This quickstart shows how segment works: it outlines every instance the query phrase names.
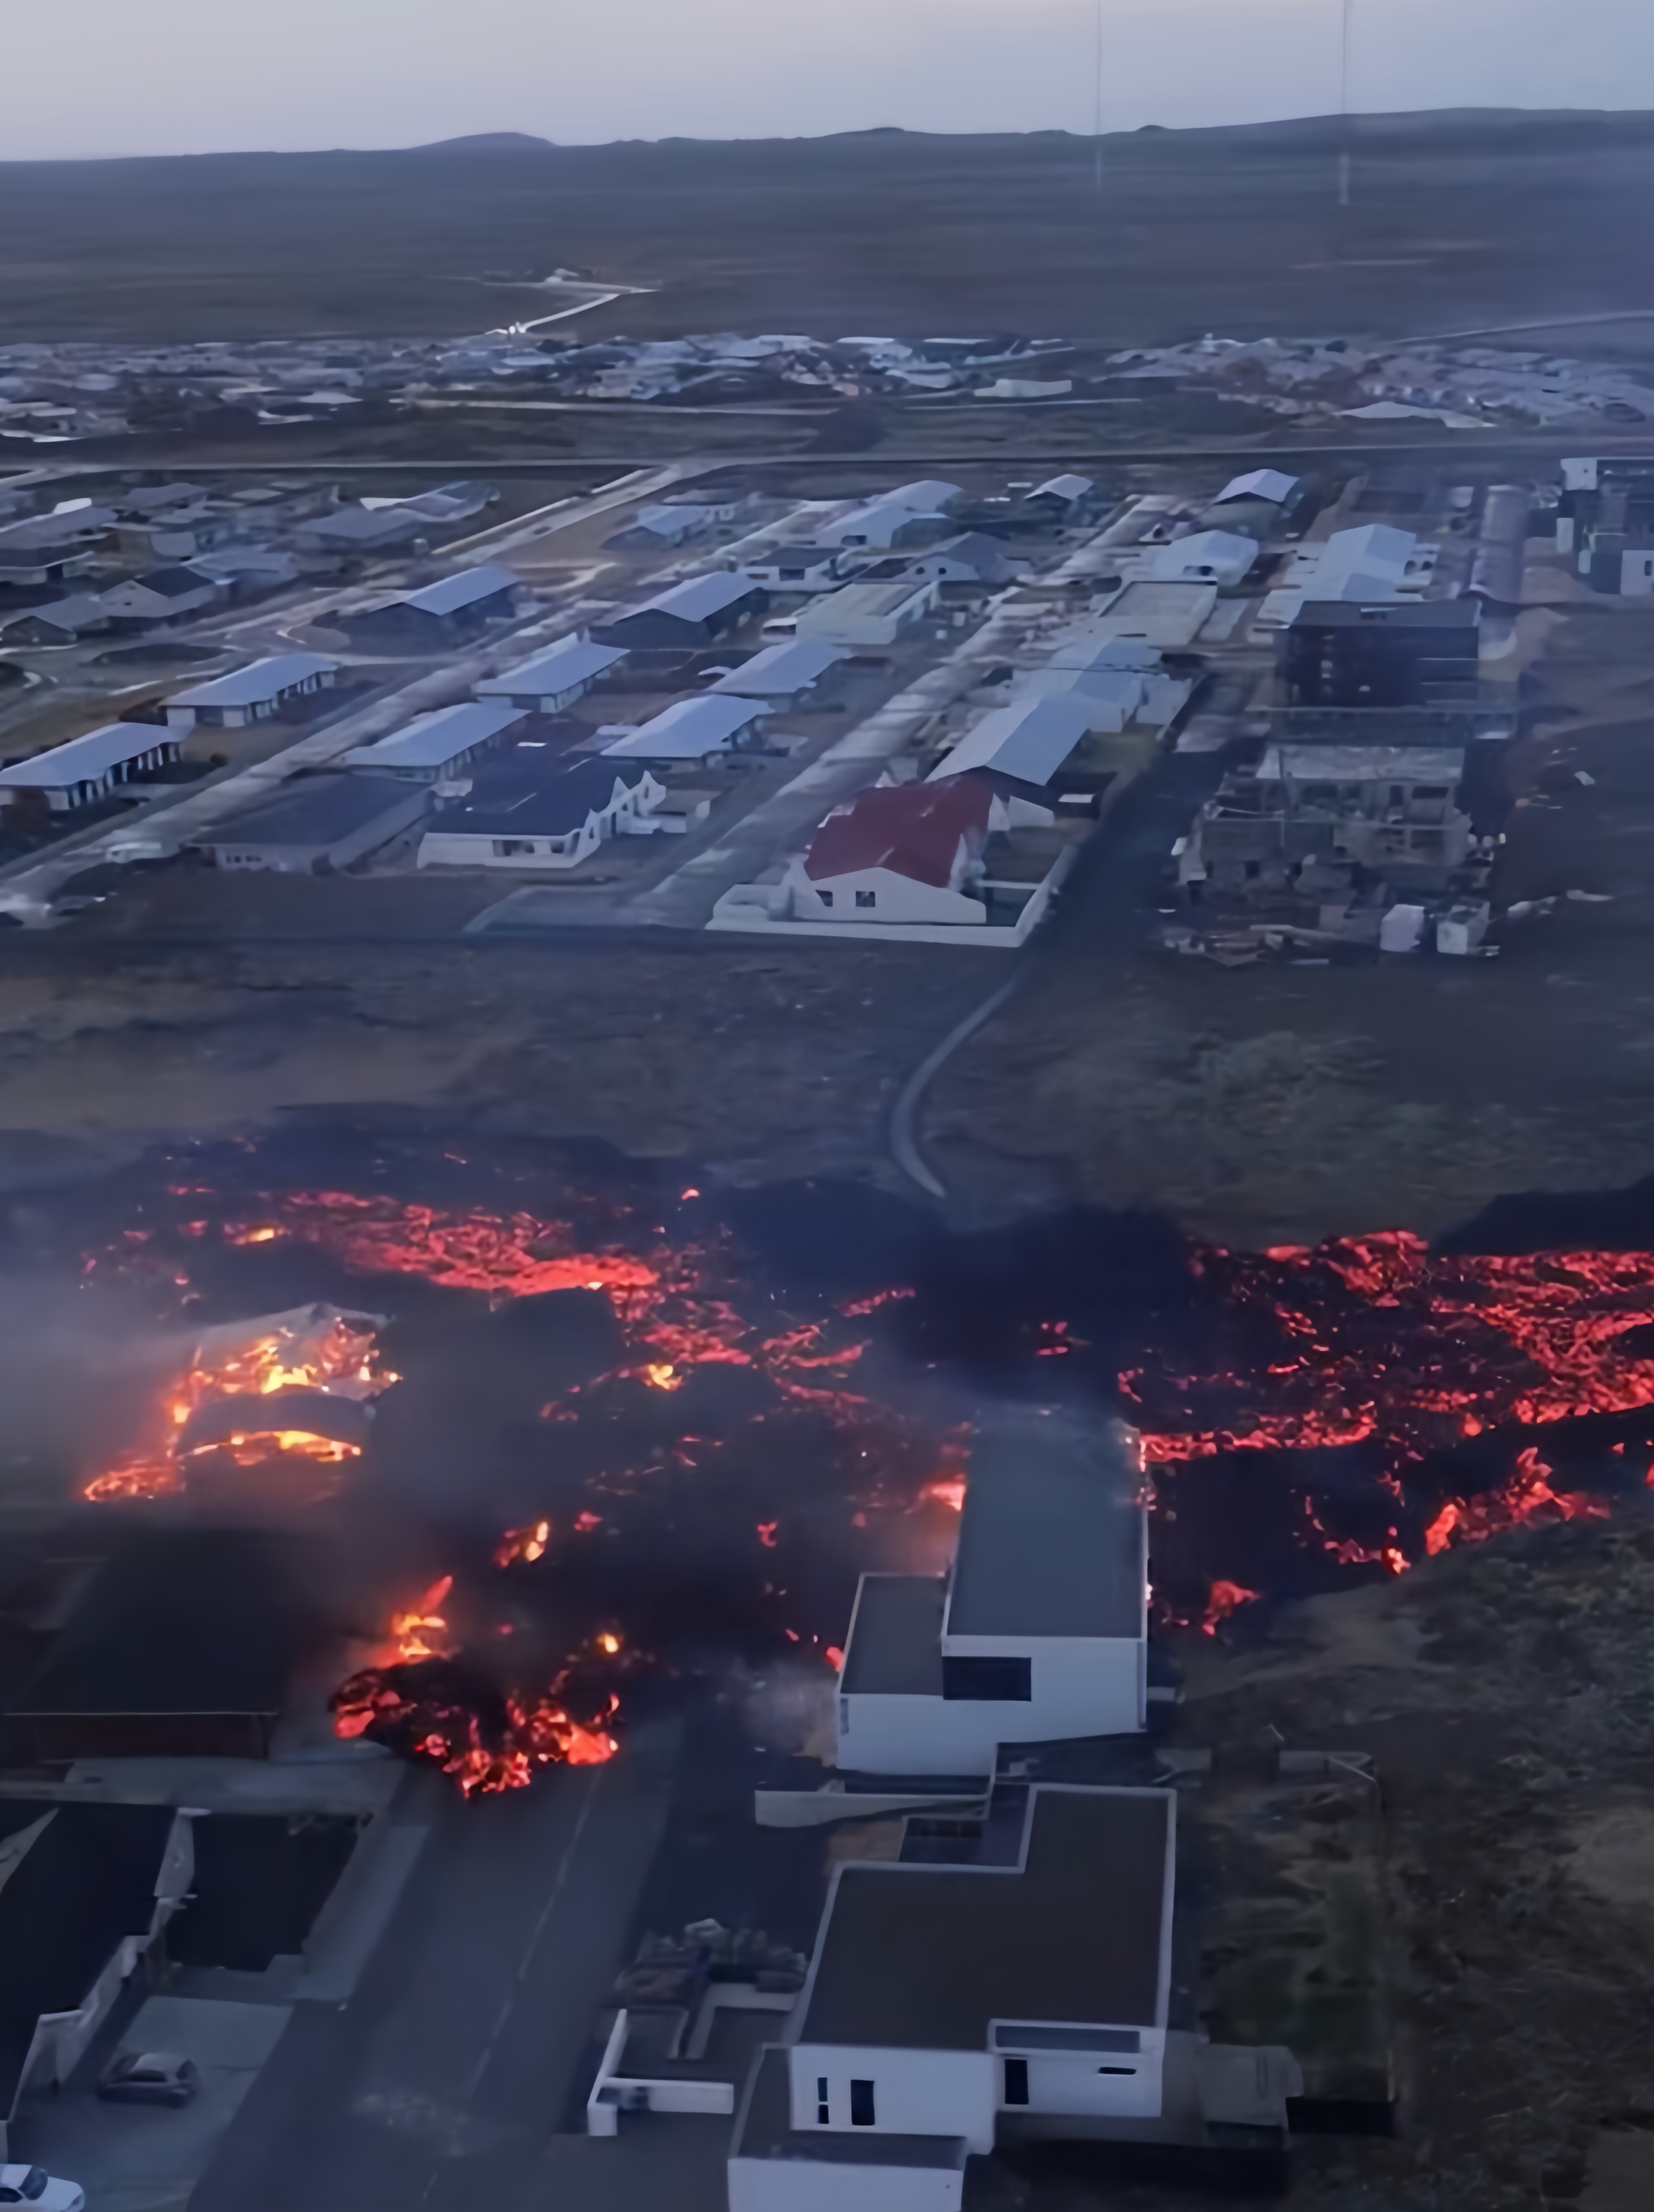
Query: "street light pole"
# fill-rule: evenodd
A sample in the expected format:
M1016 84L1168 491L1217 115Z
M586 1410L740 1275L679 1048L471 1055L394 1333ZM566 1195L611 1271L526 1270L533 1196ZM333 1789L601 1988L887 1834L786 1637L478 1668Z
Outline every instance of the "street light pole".
M1342 119L1344 142L1340 152L1338 167L1338 203L1341 207L1349 207L1351 177L1349 86L1350 45L1353 0L1342 0L1341 20L1340 110Z
M1097 191L1102 192L1104 179L1103 127L1104 113L1104 0L1096 0L1095 20L1095 94L1094 118L1095 185Z

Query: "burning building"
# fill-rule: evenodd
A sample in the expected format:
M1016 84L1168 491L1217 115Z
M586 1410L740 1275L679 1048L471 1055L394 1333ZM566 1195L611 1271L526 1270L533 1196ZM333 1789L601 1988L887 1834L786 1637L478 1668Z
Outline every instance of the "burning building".
M984 1776L993 1773L1000 1742L1135 1734L1145 1727L1147 1686L1147 1516L1135 1441L1116 1423L1094 1434L1051 1414L990 1425L973 1442L955 1560L944 1577L864 1574L846 1642L838 1699L838 1762L842 1771L889 1776Z

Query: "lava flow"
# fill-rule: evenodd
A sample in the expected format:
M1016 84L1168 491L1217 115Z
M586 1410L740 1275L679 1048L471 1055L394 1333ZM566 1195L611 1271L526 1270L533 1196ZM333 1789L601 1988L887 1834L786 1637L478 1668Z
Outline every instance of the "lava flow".
M542 1692L526 1694L491 1680L452 1630L445 1607L453 1592L453 1576L444 1576L407 1607L392 1613L386 1641L374 1660L338 1686L330 1701L337 1735L346 1740L364 1737L447 1773L466 1797L526 1787L538 1768L554 1764L594 1765L608 1761L619 1747L606 1725L618 1711L619 1696L598 1678L622 1654L621 1638L606 1631L593 1638L591 1647L560 1668ZM508 1538L496 1563L539 1556L541 1553L510 1548ZM518 1530L541 1546L545 1536Z

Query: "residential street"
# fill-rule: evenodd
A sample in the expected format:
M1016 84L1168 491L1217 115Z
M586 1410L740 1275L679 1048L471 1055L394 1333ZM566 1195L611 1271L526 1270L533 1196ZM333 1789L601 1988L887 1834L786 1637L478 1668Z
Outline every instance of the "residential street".
M611 1765L549 1771L527 1791L467 1803L447 1798L386 1935L346 2004L302 2003L191 2201L192 2212L539 2212L572 2088L666 1817L681 1731L672 1721L641 1725Z

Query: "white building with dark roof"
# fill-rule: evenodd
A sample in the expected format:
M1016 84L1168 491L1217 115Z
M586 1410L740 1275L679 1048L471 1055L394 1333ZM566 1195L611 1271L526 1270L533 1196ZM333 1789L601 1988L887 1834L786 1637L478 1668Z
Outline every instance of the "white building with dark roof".
M849 2203L889 2212L958 2212L966 2157L988 2154L1008 2124L1042 2120L1053 2133L1154 2132L1162 2114L1171 1989L1177 1802L1170 1789L1041 1785L1006 1793L993 1850L974 1864L843 1863L836 1870L790 2041L760 2052L738 2115L729 2166L730 2212L841 2212Z
M1145 1727L1147 1686L1147 1531L1134 1439L1117 1425L1096 1436L1052 1417L984 1431L972 1446L958 1549L947 1576L864 1575L846 1641L838 1702L838 1765L848 1771L903 1777L991 1775L1000 1743L1136 1734Z
M644 832L656 826L653 817L668 794L645 763L615 763L587 757L547 778L483 776L466 799L439 813L420 842L418 866L455 866L531 872L557 872L577 867L611 836ZM676 818L670 826L681 831L685 823Z

